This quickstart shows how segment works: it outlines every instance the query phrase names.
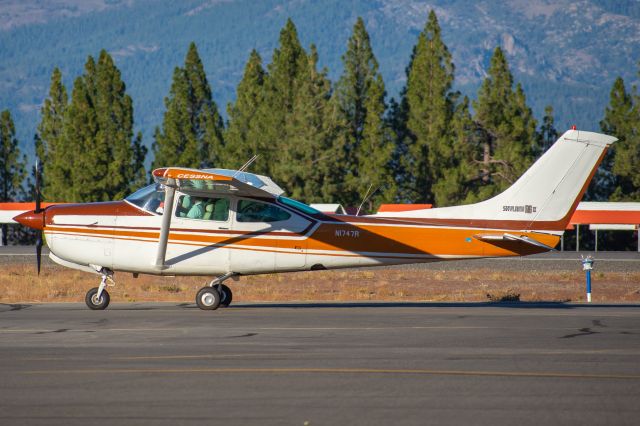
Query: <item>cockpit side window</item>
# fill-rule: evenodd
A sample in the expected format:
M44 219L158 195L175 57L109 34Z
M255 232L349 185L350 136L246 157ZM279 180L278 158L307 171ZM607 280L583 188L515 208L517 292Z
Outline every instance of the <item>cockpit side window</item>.
M230 203L228 198L215 198L186 195L181 195L178 199L175 216L191 219L219 221L227 221L229 217L229 207Z

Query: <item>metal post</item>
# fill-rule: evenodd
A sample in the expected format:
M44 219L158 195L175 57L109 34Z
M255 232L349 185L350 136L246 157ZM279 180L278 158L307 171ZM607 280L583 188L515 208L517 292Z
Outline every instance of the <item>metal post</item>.
M591 271L596 260L591 256L583 257L582 256L581 260L586 276L586 284L587 302L590 303L591 301Z
M596 228L595 233L595 252L599 251L598 250L598 231Z
M579 235L580 225L576 225L576 252L579 252Z

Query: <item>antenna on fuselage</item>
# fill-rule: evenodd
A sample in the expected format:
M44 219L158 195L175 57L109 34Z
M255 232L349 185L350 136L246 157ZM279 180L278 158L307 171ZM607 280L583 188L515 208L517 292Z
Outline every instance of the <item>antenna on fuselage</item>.
M234 178L240 173L245 171L259 156L260 155L256 154L244 164L241 168L236 171L232 177L233 178Z
M376 187L376 189L372 191L370 190L373 188L373 184L370 184L370 185L362 201L357 210L356 215L358 217L361 210L361 209L364 204L379 188L380 187Z

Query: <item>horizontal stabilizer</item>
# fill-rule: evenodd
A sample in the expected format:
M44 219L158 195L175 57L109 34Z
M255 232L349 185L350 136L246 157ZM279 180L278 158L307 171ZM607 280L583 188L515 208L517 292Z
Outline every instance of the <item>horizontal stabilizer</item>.
M508 233L502 234L480 234L474 235L474 238L479 239L477 240L488 242L488 243L502 241L517 241L551 251L555 249L532 238L527 236L520 236Z

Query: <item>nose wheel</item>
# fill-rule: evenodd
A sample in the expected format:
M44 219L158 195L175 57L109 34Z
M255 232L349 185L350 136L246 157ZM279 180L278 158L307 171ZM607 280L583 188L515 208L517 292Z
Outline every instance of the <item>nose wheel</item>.
M101 273L102 279L99 287L92 288L87 293L85 297L85 302L88 307L93 310L102 310L106 309L110 302L110 294L106 291L107 281L111 282L111 285L114 285L113 276L113 271L106 268L101 268L99 272Z
M110 302L110 297L109 293L105 290L102 291L100 295L98 295L99 290L98 286L88 291L85 297L85 302L90 309L95 310L102 310L106 309Z

